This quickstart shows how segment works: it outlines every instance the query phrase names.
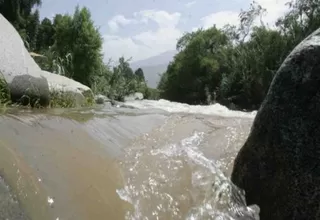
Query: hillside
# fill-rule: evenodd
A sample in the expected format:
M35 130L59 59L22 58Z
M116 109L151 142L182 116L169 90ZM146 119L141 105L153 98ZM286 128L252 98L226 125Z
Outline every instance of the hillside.
M144 74L147 81L148 86L155 89L160 79L160 75L164 72L166 71L167 66L177 52L178 51L172 50L172 51L168 51L163 53L156 56L151 57L147 59L134 62L130 63L130 67L131 66L133 70L135 70L139 67L143 69Z

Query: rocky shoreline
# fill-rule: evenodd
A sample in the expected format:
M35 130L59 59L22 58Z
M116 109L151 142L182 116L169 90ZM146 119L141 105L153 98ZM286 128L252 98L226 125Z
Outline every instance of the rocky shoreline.
M56 106L71 107L92 105L94 102L94 97L90 88L82 84L64 76L41 70L41 69L31 56L25 47L23 42L19 34L13 26L0 14L0 26L1 30L0 37L0 73L4 83L0 83L0 91L6 91L10 94L3 94L0 96L9 96L11 102L26 105L47 107L48 106Z

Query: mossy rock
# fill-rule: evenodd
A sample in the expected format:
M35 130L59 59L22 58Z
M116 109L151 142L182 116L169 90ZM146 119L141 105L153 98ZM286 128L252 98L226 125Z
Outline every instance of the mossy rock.
M85 107L92 106L94 103L94 98L93 94L91 90L88 90L81 93L76 93L68 91L51 91L50 94L50 107L53 108L66 108Z

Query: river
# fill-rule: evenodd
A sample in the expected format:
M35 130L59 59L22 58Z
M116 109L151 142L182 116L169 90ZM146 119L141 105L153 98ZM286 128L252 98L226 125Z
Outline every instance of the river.
M127 102L126 105L135 108L118 108L107 105L84 109L53 109L47 110L9 109L0 115L0 220L52 220L103 220L154 220L175 220L186 219L190 220L213 219L219 220L244 219L258 220L259 207L254 206L246 207L242 191L236 188L229 180L232 164L236 154L248 136L256 112L249 113L232 111L218 104L207 106L192 106L162 100L156 101L145 100Z

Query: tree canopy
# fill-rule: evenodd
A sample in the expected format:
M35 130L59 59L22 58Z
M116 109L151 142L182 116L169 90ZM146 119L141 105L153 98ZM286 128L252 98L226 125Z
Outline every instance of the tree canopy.
M257 109L265 97L271 82L277 70L286 57L297 44L320 26L320 2L315 0L297 0L288 4L289 11L277 20L275 29L264 24L262 16L267 11L254 1L247 11L242 11L239 15L240 24L238 27L227 25L220 29L214 26L206 30L200 29L193 32L184 34L178 41L176 47L179 52L162 75L158 87L161 97L169 100L194 104L207 104L218 102L226 105L248 110Z
M17 29L30 52L35 52L42 55L34 58L43 70L64 75L90 87L97 93L101 93L115 99L121 100L124 96L134 92L143 92L145 96L151 98L149 89L146 85L142 69L138 69L135 74L127 61L124 57L120 57L118 61L118 65L112 67L104 62L102 51L103 40L98 28L94 24L89 9L85 7L76 7L72 15L68 14L56 14L53 19L44 18L41 22L38 9L41 5L41 0L26 0L22 1L16 0L0 0L0 13Z

